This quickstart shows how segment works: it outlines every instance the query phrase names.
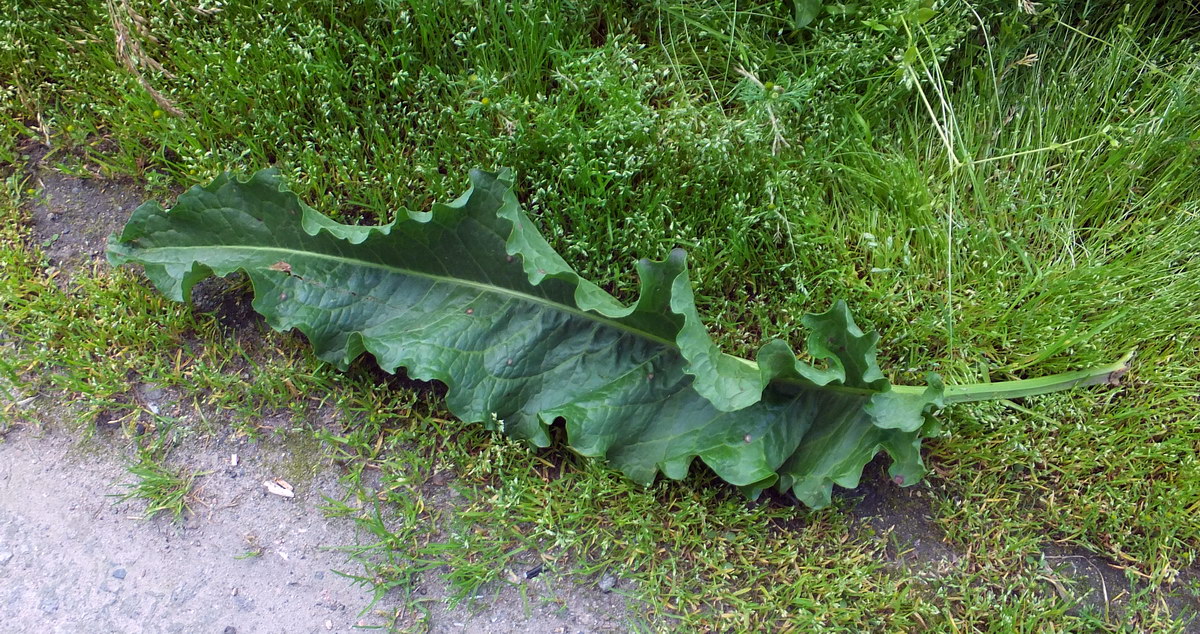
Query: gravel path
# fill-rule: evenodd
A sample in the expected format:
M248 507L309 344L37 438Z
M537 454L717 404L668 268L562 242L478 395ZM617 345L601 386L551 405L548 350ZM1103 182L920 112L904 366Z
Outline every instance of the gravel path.
M331 569L347 567L344 557L323 547L351 543L354 538L345 527L328 522L308 503L263 497L258 490L263 486L242 467L207 476L220 482L223 492L211 500L228 508L204 509L182 526L164 517L148 522L141 519L135 502L119 503L107 496L124 491L113 482L131 479L114 460L82 454L61 437L32 438L24 436L0 445L0 573L8 580L0 591L0 630L73 632L321 632L350 630L369 597ZM261 557L236 558L261 547Z
M339 483L328 474L296 486L296 499L268 495L262 483L286 457L287 448L265 443L208 442L186 453L186 468L210 472L198 480L201 505L187 522L174 522L165 516L149 521L141 519L141 502L113 499L132 478L104 437L83 445L60 432L36 436L18 430L0 442L0 594L0 632L139 633L143 632L286 633L349 632L357 625L385 626L399 613L396 628L440 632L580 632L623 631L624 604L619 595L557 581L567 588L551 601L539 601L545 587L526 588L531 600L523 604L508 587L482 603L450 609L444 600L445 588L433 575L413 589L427 600L430 616L405 615L399 597L385 597L369 614L359 616L372 595L333 571L359 572L341 552L329 548L357 542L350 522L326 519L318 508L323 496L339 494ZM230 466L230 454L239 452L239 466Z

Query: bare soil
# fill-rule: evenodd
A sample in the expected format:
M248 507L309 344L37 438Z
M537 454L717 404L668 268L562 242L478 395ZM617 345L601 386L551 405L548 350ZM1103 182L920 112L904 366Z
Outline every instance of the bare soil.
M198 476L190 510L177 522L167 514L145 520L143 500L119 498L136 479L124 469L131 451L117 430L101 431L91 440L80 441L78 433L57 425L49 429L26 428L8 433L0 445L0 577L0 629L7 631L88 632L348 632L362 626L438 632L602 632L626 630L629 624L624 598L548 573L514 586L492 587L469 602L450 605L451 593L435 572L418 575L410 598L397 591L371 606L372 591L340 574L361 575L364 571L341 549L371 540L346 520L328 519L321 508L328 498L341 499L346 492L320 450L280 435L254 441L231 433L188 436L171 455L171 464ZM263 484L290 473L295 498L272 495ZM296 473L296 460L313 461L312 477ZM412 610L413 597L424 610Z
M145 200L143 190L131 183L98 179L87 179L64 175L48 170L40 170L35 176L41 195L33 210L33 236L48 258L51 265L64 270L90 266L93 262L102 261L108 236L122 227L134 209Z

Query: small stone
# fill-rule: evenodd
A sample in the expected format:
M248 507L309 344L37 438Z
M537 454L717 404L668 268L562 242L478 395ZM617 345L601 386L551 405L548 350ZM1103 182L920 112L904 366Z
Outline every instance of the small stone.
M116 568L112 573L112 577L113 577L119 580L123 580L127 575L127 571L123 568Z
M237 630L235 627L231 626L226 626L224 629L222 634L237 634Z
M8 551L0 552L0 566L5 565L13 558L14 554Z
M60 605L59 599L52 594L48 594L43 596L39 604L40 609L45 613L49 614L58 610Z
M605 593L610 593L615 586L617 581L615 575L607 574L601 578L598 585L600 590Z
M244 612L253 612L255 609L255 602L252 600L242 596L234 596L234 602L238 610Z

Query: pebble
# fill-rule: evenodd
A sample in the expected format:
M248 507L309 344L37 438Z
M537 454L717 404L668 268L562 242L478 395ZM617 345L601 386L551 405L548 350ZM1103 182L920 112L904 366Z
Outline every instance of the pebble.
M598 585L600 590L605 593L610 593L615 586L617 581L615 575L607 574L601 578Z
M116 568L112 573L112 577L113 577L119 580L126 578L127 573L124 568Z
M42 598L39 604L40 609L47 614L57 611L60 605L59 598L50 594L48 594Z
M0 552L0 566L5 565L14 557L13 553L8 551Z
M152 404L157 403L165 399L167 393L164 389L157 387L143 384L138 390L146 401Z
M255 601L239 595L234 597L234 603L239 611L247 612L251 612L255 611Z

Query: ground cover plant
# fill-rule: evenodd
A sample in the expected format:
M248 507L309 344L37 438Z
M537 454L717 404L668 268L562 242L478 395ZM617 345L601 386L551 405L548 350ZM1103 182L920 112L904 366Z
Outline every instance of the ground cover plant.
M351 474L377 474L382 489L365 494L405 520L385 526L350 501L338 511L370 527L389 558L363 553L363 578L403 590L414 568L447 566L449 580L467 597L534 558L586 580L612 573L664 628L991 631L1182 631L1197 593L1200 422L1197 418L1200 161L1196 12L1188 3L863 3L852 11L833 3L800 31L786 3L690 2L472 3L113 3L122 30L139 42L135 77L119 53L108 2L38 3L0 0L0 162L4 162L0 331L8 353L0 361L9 384L68 396L87 425L111 415L131 424L141 414L128 395L143 380L182 390L248 435L262 434L263 412L294 411L296 429L321 437ZM637 283L626 263L687 247L698 309L721 348L747 358L765 340L800 332L800 317L844 298L860 324L881 332L880 363L892 383L917 384L932 370L954 383L1010 380L1111 362L1111 351L1139 350L1123 386L953 407L943 418L944 435L926 443L926 482L875 505L929 521L874 525L860 520L882 470L868 466L864 486L817 513L775 503L749 504L701 470L677 485L642 487L558 448L536 451L455 422L428 397L357 363L347 375L331 371L297 341L165 300L134 274L101 266L68 272L44 257L53 234L34 234L43 186L25 167L34 158L45 168L86 177L138 179L156 199L229 170L247 173L275 164L302 199L344 221L386 224L398 209L426 209L458 191L470 166L512 166L517 197L555 250L627 304ZM302 430L317 393L345 414L342 428ZM448 472L464 497L451 509L430 483ZM177 118L146 90L146 83L183 115ZM909 544L944 547L932 558ZM245 284L224 292L243 303Z

